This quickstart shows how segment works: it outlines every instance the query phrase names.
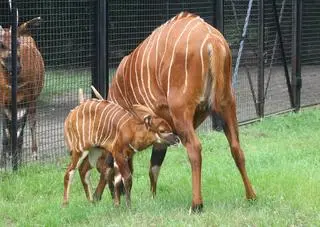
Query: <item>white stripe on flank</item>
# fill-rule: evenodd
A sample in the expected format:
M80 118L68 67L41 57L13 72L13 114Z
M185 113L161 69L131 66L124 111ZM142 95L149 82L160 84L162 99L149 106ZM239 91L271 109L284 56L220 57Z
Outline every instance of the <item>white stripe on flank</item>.
M115 79L116 81L117 89L119 92L121 96L122 100L124 100L127 105L130 106L130 105L126 98L123 94L120 86L118 82L118 78L121 76L117 76ZM125 80L124 77L125 76L124 71L127 60L127 57L126 59L122 66L122 79Z
M93 126L95 126L96 116L97 110L100 105L102 102L103 101L99 101L99 103L95 106L94 115L93 122ZM90 131L92 131L90 134L90 135L89 139L91 144L93 144L96 142L93 140L94 132L95 127L92 127L92 129L89 128Z
M81 108L77 108L76 113L76 128L78 135L77 139L79 140L77 141L79 145L79 150L83 151L81 150L83 150L83 146L81 144L81 136L79 128L79 114L80 110L79 109ZM84 106L79 106L82 107Z
M162 63L164 59L166 52L167 48L167 44L169 36L171 32L174 27L174 26L177 21L175 21L171 26L167 34L165 41L165 47L164 52L161 59L158 69L158 74L160 77ZM160 80L160 85L162 85L161 82Z
M70 123L68 122L67 121L64 127L65 127L65 135L67 144L69 149L71 149L72 143L71 135L69 129L68 124ZM7 136L9 137L8 133L7 135L7 130L9 129L5 129L6 131ZM9 131L8 132L9 134Z
M85 115L85 111L87 110L87 104L90 102L85 102L85 103L82 110L82 146L85 146L85 144L87 136L85 133L86 129L86 118L87 118L89 117Z
M130 60L130 64L129 68L130 68L129 78L131 91L132 91L134 99L135 99L135 103L140 104L140 102L138 100L134 91L132 80L132 65L134 53L133 53Z
M89 121L88 125L89 123L88 130L88 134L87 138L89 141L90 144L91 142L91 138L90 140L91 136L91 111L92 105L95 103L93 102L92 101L89 107Z
M160 84L159 79L160 74L158 72L157 74L157 69L161 66L159 65L158 67L158 57L159 53L158 52L159 42L162 32L163 31L165 26L163 24L159 29L160 31L158 35L156 46L156 51L155 55L156 55L155 59L155 63L156 75L155 75L158 87L160 88Z
M154 35L152 36L153 35L149 36L147 44L146 43L145 48L142 57L140 69L141 80L142 88L145 93L146 100L145 101L144 96L142 93L141 95L143 98L144 102L148 107L149 105L153 107L152 103L149 99L148 94L145 87L144 78L144 67L145 55L147 51L148 49L149 51L149 44L152 43L152 37L154 37ZM148 103L146 102L147 99ZM148 63L148 58L147 61ZM148 65L147 66L148 68Z
M147 64L148 80L148 90L150 91L148 91L150 95L153 100L154 101L149 103L151 103L152 110L154 108L153 103L154 102L156 102L156 99L153 94L151 89L150 76L150 64L149 66L150 55L152 51L153 47L155 43L155 40L153 39L151 47L148 49L150 50L147 57ZM154 35L154 39L155 37L157 35ZM157 77L156 74L155 77Z
M177 45L181 38L183 34L186 30L189 24L193 22L193 21L198 19L198 17L194 18L187 23L183 30L180 34L174 45L174 47L172 53L171 59L168 71L168 78L167 93L167 97L169 97L170 89L171 72L172 65L174 60L175 50Z
M112 128L110 132L110 126L112 127L112 121L115 115L119 112L119 108L112 106L108 113L107 114L104 119L103 126L103 127L100 134L99 139L97 141L98 144L102 144L102 142L103 138L107 137L108 135L109 137L112 132ZM103 133L106 132L105 134ZM105 129L106 127L106 131Z
M113 146L116 141L117 141L119 133L120 130L121 132L122 127L129 121L130 117L127 117L128 113L124 114L118 122L116 128L116 134L113 140L112 145ZM119 128L119 125L121 121L124 117L126 117L128 118L124 120L124 121L120 126Z
M127 77L128 79L127 75L129 74L126 73L128 68L127 65L127 63L129 58L128 56L124 57L126 58L126 60L123 67L123 88L125 96L127 103L131 103L130 102L129 96L127 90L128 92L127 85ZM131 104L130 105L131 107Z
M202 43L200 50L201 64L201 77L203 77L204 73L204 69L203 54L203 49L204 45L208 39L209 38L209 34L207 34L203 42Z
M121 116L121 117L117 122L117 124L115 128L116 131L114 132L116 133L113 141L111 144L113 145L113 143L115 139L117 136L119 129L119 125L121 121L124 117L127 117L128 113L127 111L125 114ZM108 137L101 143L104 144L109 140L109 139L112 133L110 133ZM113 122L114 120L113 118L110 122L111 125L113 126ZM109 132L112 132L114 127L112 127L111 126L111 131ZM121 110L119 111L116 113L118 114L118 112L121 112L119 113L123 112ZM129 118L127 118L125 122L128 121Z
M113 127L114 129L113 124L114 120L118 113L122 111L120 110L122 109L116 108L115 107L113 112L108 119L104 119L107 120L107 128L106 130L107 134L105 135L104 136L105 139L104 140L102 136L101 136L100 140L99 138L99 144L104 145L106 141L110 138L111 135L112 137ZM104 127L103 130L104 132ZM101 141L102 139L102 142L100 142ZM104 126L105 128L105 125Z
M137 65L139 57L140 52L142 45L138 48L138 50L135 61L135 73L136 81L138 89L138 91L144 102L145 104L146 102L142 94L142 92L140 88L138 76L139 74L137 69ZM135 94L135 90L133 87L132 89Z
M185 61L185 73L186 71L185 81L184 85L183 94L185 93L188 85L188 71L187 67L189 66L187 66L188 58L187 60L188 54L188 45L190 36L193 30L198 26L200 22L197 23L191 28L189 33L188 33L186 46Z
M101 140L101 138L104 134L104 131L105 123L109 118L109 117L113 112L116 109L111 107L114 107L114 105L107 105L103 110L100 115L99 121L97 129L95 133L95 139L94 141L95 145L99 145ZM102 119L103 117L104 119L103 127L99 135L99 131ZM107 111L107 113L104 112ZM111 108L109 108L110 106ZM99 136L99 138L97 137Z
M74 128L69 128L72 127L72 118L70 117L68 122L67 123L68 127L67 125L67 133L70 137L71 143L69 145L69 149L71 150L75 150L74 145L76 145L77 144L74 139L75 135L74 135L75 133L73 129Z

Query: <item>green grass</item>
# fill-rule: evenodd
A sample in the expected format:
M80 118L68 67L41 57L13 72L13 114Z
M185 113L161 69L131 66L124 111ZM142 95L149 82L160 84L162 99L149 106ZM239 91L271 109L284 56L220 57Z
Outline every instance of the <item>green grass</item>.
M150 150L137 154L134 161L135 168L132 195L132 206L131 210L126 209L123 199L120 208L113 207L109 192L105 191L102 201L97 204L91 204L87 202L78 175L76 175L71 190L69 207L61 208L63 188L63 176L68 159L63 159L54 164L33 165L23 168L16 173L0 173L0 226L317 226L320 222L320 126L320 107L315 107L302 110L299 114L292 113L265 119L261 122L241 127L240 132L242 146L246 154L247 170L258 196L257 201L246 201L244 197L244 189L237 169L231 157L225 137L222 133L212 133L199 135L203 146L203 170L202 189L205 208L203 213L199 215L188 215L188 210L191 200L191 171L186 153L183 148L170 148L160 174L157 198L153 200L150 195L149 188L148 169L150 154ZM93 177L96 183L97 173Z

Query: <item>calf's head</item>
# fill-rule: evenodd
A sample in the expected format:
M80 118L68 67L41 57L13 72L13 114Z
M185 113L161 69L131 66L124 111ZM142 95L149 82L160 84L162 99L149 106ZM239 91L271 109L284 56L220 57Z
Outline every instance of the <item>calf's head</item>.
M6 28L2 28L0 25L0 62L1 66L7 73L11 74L12 72L12 61L11 42L11 27L10 29ZM20 42L18 38L17 40L17 71L19 74L20 68L20 57L19 48Z
M176 145L180 143L181 142L178 136L173 133L173 129L172 128L169 124L168 122L154 114L153 111L146 107L141 105L133 105L134 112L138 115L140 119L143 119L146 129L154 135L155 139L155 143L160 143L168 145Z

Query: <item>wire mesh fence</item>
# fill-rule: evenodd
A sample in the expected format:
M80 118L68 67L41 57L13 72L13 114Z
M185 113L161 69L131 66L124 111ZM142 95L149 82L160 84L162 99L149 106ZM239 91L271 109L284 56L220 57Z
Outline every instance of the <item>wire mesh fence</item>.
M320 63L320 27L319 23L320 15L320 2L312 0L304 0L302 8L302 19L301 48L301 70L302 78L301 101L301 105L311 105L320 102L320 90L319 86L320 82L319 67Z
M40 1L18 1L17 6L19 13L19 25L35 17L41 17L41 21L38 26L30 26L30 32L43 58L45 71L43 82L36 79L34 86L20 79L23 75L18 75L18 97L20 92L22 93L21 102L18 100L18 121L19 119L19 110L22 114L24 107L28 112L28 117L30 120L29 106L36 102L36 131L33 136L30 130L32 127L31 121L27 121L24 129L18 127L18 132L22 130L23 141L21 163L23 164L35 160L35 151L33 137L37 144L37 159L41 161L49 160L53 161L66 154L64 147L63 127L64 119L69 111L78 104L78 88L81 87L89 94L89 86L91 83L91 72L93 63L94 41L94 29L95 1ZM0 133L1 141L0 148L1 154L6 153L5 162L2 168L7 169L11 169L11 163L12 155L10 151L10 137L6 111L7 107L1 107L2 114L0 118L2 124ZM10 20L10 10L7 2L2 1L0 19L2 27L7 28L11 27ZM29 65L33 65L31 72L37 67L33 56L29 53L26 57L20 57L22 70ZM30 100L30 89L39 88L42 82L44 87L40 91L40 95Z
M289 80L293 72L292 62L295 57L293 51L294 16L294 0L276 0L274 9L272 1L264 1L263 7L258 0L203 0L197 1L187 0L183 1L167 0L153 1L141 0L133 2L108 0L108 24L106 28L108 32L108 59L104 59L108 64L109 80L110 82L121 59L138 46L154 29L182 11L187 11L198 14L206 21L211 24L215 21L217 14L217 2L223 2L223 14L224 34L232 51L234 69L239 58L239 70L236 77L235 88L237 99L237 107L238 120L242 122L260 118L258 105L264 105L264 114L269 114L291 109L284 64L287 64ZM98 0L71 0L65 1L41 0L17 1L17 6L19 10L19 25L33 18L40 16L42 20L38 26L30 26L31 35L35 41L44 61L45 71L43 85L40 94L31 101L23 103L18 109L25 108L36 101L36 138L38 150L38 161L53 161L66 154L63 132L63 124L68 112L78 104L78 88L83 88L87 97L91 95L90 86L92 79L102 75L95 75L96 60L97 38L99 34L96 29L97 11ZM320 103L320 61L319 46L320 26L318 22L320 18L320 3L314 0L303 1L301 50L302 74L303 84L301 94L301 102L302 106ZM2 142L0 146L1 155L6 152L6 162L0 169L11 169L10 149L10 144L6 139L7 117L5 107L1 104L1 128L0 135ZM23 132L22 163L26 163L34 159L32 137L30 121L27 121ZM10 10L7 2L3 1L0 4L0 25L4 28L9 28L11 23ZM211 130L211 123L209 117L198 130L202 131ZM277 15L281 34L277 29L277 21L275 16L275 7ZM23 84L18 80L18 90L23 91ZM30 57L26 62L34 63L34 59ZM4 88L0 86L0 94L4 94ZM283 52L282 52L280 39L282 40ZM242 41L243 49L239 48Z

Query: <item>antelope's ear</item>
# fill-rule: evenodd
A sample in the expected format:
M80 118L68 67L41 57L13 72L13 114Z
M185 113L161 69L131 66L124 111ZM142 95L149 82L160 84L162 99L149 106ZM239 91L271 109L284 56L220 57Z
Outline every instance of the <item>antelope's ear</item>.
M144 113L148 115L155 116L154 112L148 107L143 105L135 104L133 104L132 107L135 112Z
M150 115L145 115L144 118L144 122L147 129L149 130L150 126L151 128L152 120L152 116Z

